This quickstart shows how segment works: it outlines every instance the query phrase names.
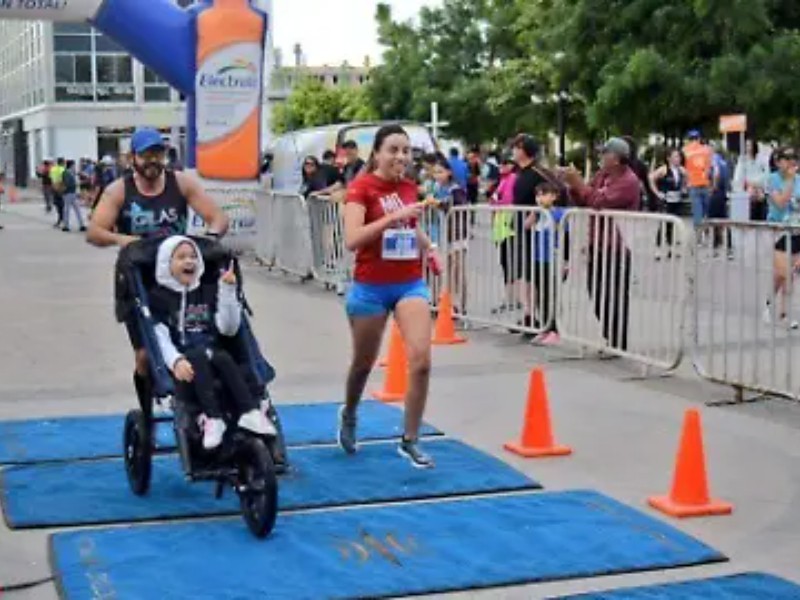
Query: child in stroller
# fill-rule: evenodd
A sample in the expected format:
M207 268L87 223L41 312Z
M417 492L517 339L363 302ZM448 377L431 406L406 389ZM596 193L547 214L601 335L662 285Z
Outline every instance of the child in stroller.
M224 417L226 412L238 415L238 427L259 435L276 435L273 423L262 412L257 392L248 385L239 366L218 341L221 336L232 338L237 335L241 324L242 306L237 297L236 276L231 263L215 285L200 283L205 269L202 253L193 240L182 236L172 236L163 241L158 250L155 276L157 284L150 297L150 307L155 325L154 329L162 356L177 383L176 389L178 397L189 405L199 406L201 410L199 421L203 434L202 444L205 450L213 450L220 445L227 427ZM225 395L237 405L222 407L214 384L216 375L229 392Z

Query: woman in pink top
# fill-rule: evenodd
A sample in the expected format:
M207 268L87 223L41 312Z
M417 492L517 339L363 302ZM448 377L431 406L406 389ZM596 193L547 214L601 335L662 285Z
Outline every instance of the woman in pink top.
M494 313L515 310L514 278L513 262L514 212L504 210L493 214L493 240L498 248L506 292L506 302L499 307L493 310ZM515 171L516 166L511 155L507 155L503 159L500 168L500 182L496 191L492 198L491 205L495 207L513 207L514 191L517 176Z

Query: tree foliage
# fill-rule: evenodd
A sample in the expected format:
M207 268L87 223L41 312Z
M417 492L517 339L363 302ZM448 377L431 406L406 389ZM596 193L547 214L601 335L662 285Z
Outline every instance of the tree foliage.
M554 94L567 93L567 127L572 138L589 138L609 131L641 135L657 131L677 136L694 126L713 134L720 114L746 112L760 135L791 138L799 135L800 4L794 0L445 0L440 8L423 8L416 22L394 22L389 6L380 5L377 14L380 41L385 48L383 64L375 69L368 97L380 117L428 121L431 101L439 101L441 116L451 123L449 133L470 142L503 139L522 129L542 133L556 128ZM546 102L532 103L532 95Z
M292 92L287 101L274 107L272 118L272 127L276 134L307 127L338 123L375 120L377 115L370 102L365 89L359 88L326 86L316 79L309 78L301 82Z

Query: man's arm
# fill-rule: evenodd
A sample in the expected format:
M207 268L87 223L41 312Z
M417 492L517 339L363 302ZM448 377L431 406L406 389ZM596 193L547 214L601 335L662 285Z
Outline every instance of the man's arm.
M590 187L581 182L576 191L582 205L597 210L603 210L628 209L632 208L632 200L639 199L640 185L639 179L635 177L624 177L608 182L606 186L602 187L594 185Z
M199 180L189 175L182 172L176 172L175 175L180 189L190 207L200 216L206 224L209 233L221 236L227 232L229 225L229 221L227 215L220 209L216 203L205 191Z
M118 180L107 187L101 197L93 213L88 229L86 238L88 243L98 247L118 246L123 247L139 239L133 236L124 235L115 232L115 226L120 212L124 203L124 184L123 180Z

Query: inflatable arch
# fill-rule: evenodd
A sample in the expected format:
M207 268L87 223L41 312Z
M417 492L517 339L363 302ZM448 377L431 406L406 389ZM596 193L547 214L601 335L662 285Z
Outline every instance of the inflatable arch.
M261 121L265 46L270 0L199 0L187 8L182 8L173 0L0 0L0 19L48 20L58 22L87 22L116 41L138 60L157 73L187 98L187 149L186 164L203 178L230 181L251 181L259 178L261 151Z

